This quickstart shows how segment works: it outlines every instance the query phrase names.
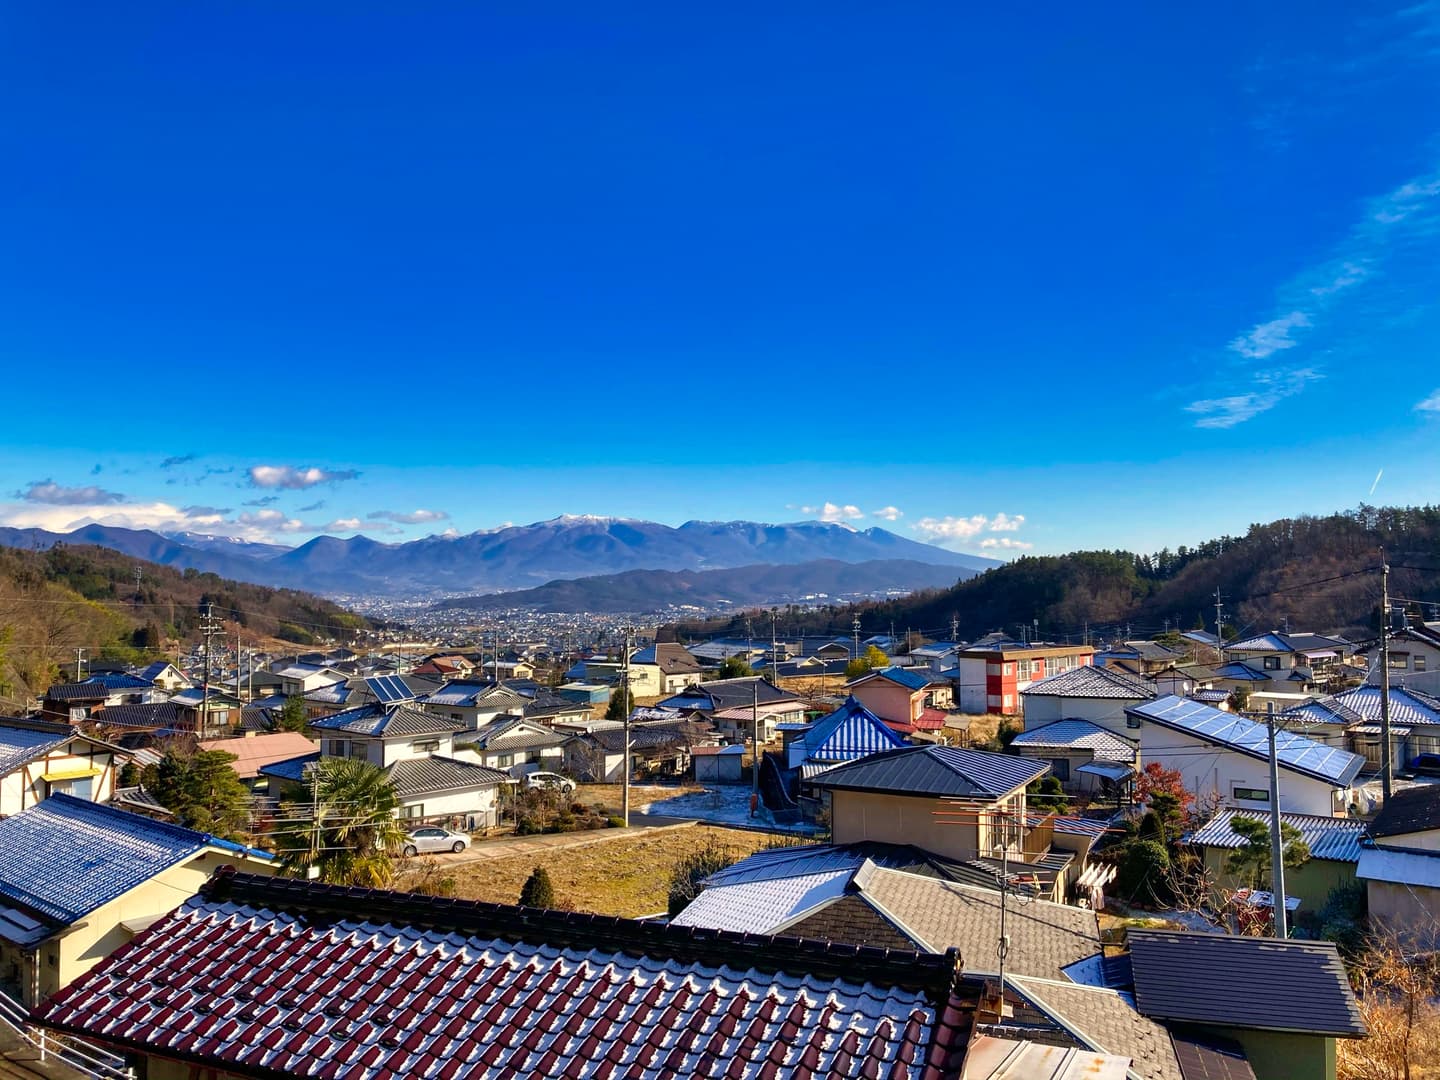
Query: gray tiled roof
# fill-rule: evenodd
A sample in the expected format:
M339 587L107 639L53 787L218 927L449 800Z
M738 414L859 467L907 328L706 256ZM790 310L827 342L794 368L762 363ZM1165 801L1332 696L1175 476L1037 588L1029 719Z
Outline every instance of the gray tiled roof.
M881 792L904 795L991 799L1006 795L1049 771L1049 763L1014 756L935 745L924 745L883 752L840 765L815 778L814 784L826 788Z
M1021 692L1022 696L1048 696L1096 698L1143 701L1156 697L1156 690L1143 680L1108 669L1091 665L1083 665L1037 681Z
M1136 745L1086 720L1066 719L1037 728L1024 731L1012 740L1011 746L1051 749L1063 749L1076 748L1093 750L1095 759L1124 762L1135 762Z
M1383 837L1440 829L1440 785L1421 784L1411 788L1395 791L1382 807L1380 812L1371 824L1369 831L1372 836Z
M1243 1029L1284 1031L1343 1036L1362 1036L1367 1032L1335 944L1328 942L1294 941L1189 932L1132 929L1128 935L1137 1006L1145 1015L1159 1019ZM1236 992L1243 986L1245 1007L1236 1009Z
M397 794L403 798L456 789L464 789L511 783L511 777L501 771L448 758L433 756L396 761L386 768L386 773Z
M378 703L372 703L311 721L312 728L324 731L338 731L356 735L384 738L450 733L464 729L462 724L439 715L402 705L388 708Z
M1147 1080L1183 1080L1168 1029L1138 1012L1131 996L1109 989L1020 976L1009 980L1010 986L1042 1013L1086 1047L1100 1052L1131 1057L1133 1074Z

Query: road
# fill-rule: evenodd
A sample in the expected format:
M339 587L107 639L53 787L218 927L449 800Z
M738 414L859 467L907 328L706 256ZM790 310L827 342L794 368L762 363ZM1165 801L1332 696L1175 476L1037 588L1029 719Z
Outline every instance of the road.
M474 842L471 847L459 853L444 852L426 856L445 866L462 865L565 848L585 846L657 829L690 827L697 823L695 819L633 814L630 829L613 828L575 832L502 837Z

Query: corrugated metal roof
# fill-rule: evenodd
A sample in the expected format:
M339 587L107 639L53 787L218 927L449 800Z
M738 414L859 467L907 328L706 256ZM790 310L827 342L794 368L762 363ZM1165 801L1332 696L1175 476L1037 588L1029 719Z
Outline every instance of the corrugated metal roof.
M399 797L408 797L439 792L508 784L513 780L507 773L494 769L440 756L398 760L386 768L386 775Z
M1137 1009L1147 1017L1188 1023L1209 1024L1231 1028L1361 1037L1367 1033L1343 964L1334 943L1132 928L1127 935L1134 978ZM1237 992L1243 993L1244 1008L1237 1008Z
M896 794L940 797L994 799L1012 792L1049 771L1048 762L1008 755L936 745L906 747L873 755L837 766L816 779L819 786L835 789L863 790Z
M905 742L875 715L852 696L837 710L815 722L802 738L805 748L805 760L809 763L824 763L827 768L839 762L850 761L876 753L905 746Z
M1156 697L1156 690L1146 682L1113 670L1092 665L1083 665L1036 681L1021 692L1022 696L1048 696L1094 698L1143 701Z
M1171 695L1153 702L1127 708L1127 713L1192 735L1250 756L1268 760L1268 732L1266 726L1189 699ZM1343 749L1322 744L1290 732L1278 732L1276 738L1276 754L1282 766L1334 784L1348 786L1364 766L1364 758Z
M1376 847L1362 849L1356 872L1357 878L1405 885L1440 889L1440 852L1426 852L1411 850L1395 850Z
M1296 813L1281 813L1281 821L1299 830L1313 858L1350 862L1356 862L1360 857L1360 840L1366 829L1366 823L1358 819L1328 817ZM1233 849L1241 846L1245 841L1231 828L1234 818L1243 817L1269 823L1271 817L1265 812L1225 809L1220 811L1204 825L1189 836L1187 842L1199 846Z
M1093 750L1096 759L1124 762L1134 762L1136 752L1135 744L1088 721L1077 719L1066 719L1037 728L1024 731L1012 740L1012 746L1054 749L1080 748Z
M893 666L867 673L851 683L852 686L871 679L878 678L894 683L910 691L917 691L922 690L931 684L932 680L909 669Z

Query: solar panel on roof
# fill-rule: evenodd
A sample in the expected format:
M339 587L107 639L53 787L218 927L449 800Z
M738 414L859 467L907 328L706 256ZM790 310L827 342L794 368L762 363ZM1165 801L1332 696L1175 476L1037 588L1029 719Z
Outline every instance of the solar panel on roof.
M417 696L399 676L391 675L369 677L365 680L366 685L382 704L387 704L413 700Z

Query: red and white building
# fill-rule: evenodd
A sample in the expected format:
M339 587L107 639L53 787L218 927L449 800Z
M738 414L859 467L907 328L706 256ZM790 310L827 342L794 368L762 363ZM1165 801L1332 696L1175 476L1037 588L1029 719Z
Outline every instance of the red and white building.
M971 714L986 713L1017 716L1022 710L1021 693L1037 680L1093 664L1095 649L1087 645L1022 644L1010 642L958 650L955 667L945 673L953 685L955 702L963 712Z

